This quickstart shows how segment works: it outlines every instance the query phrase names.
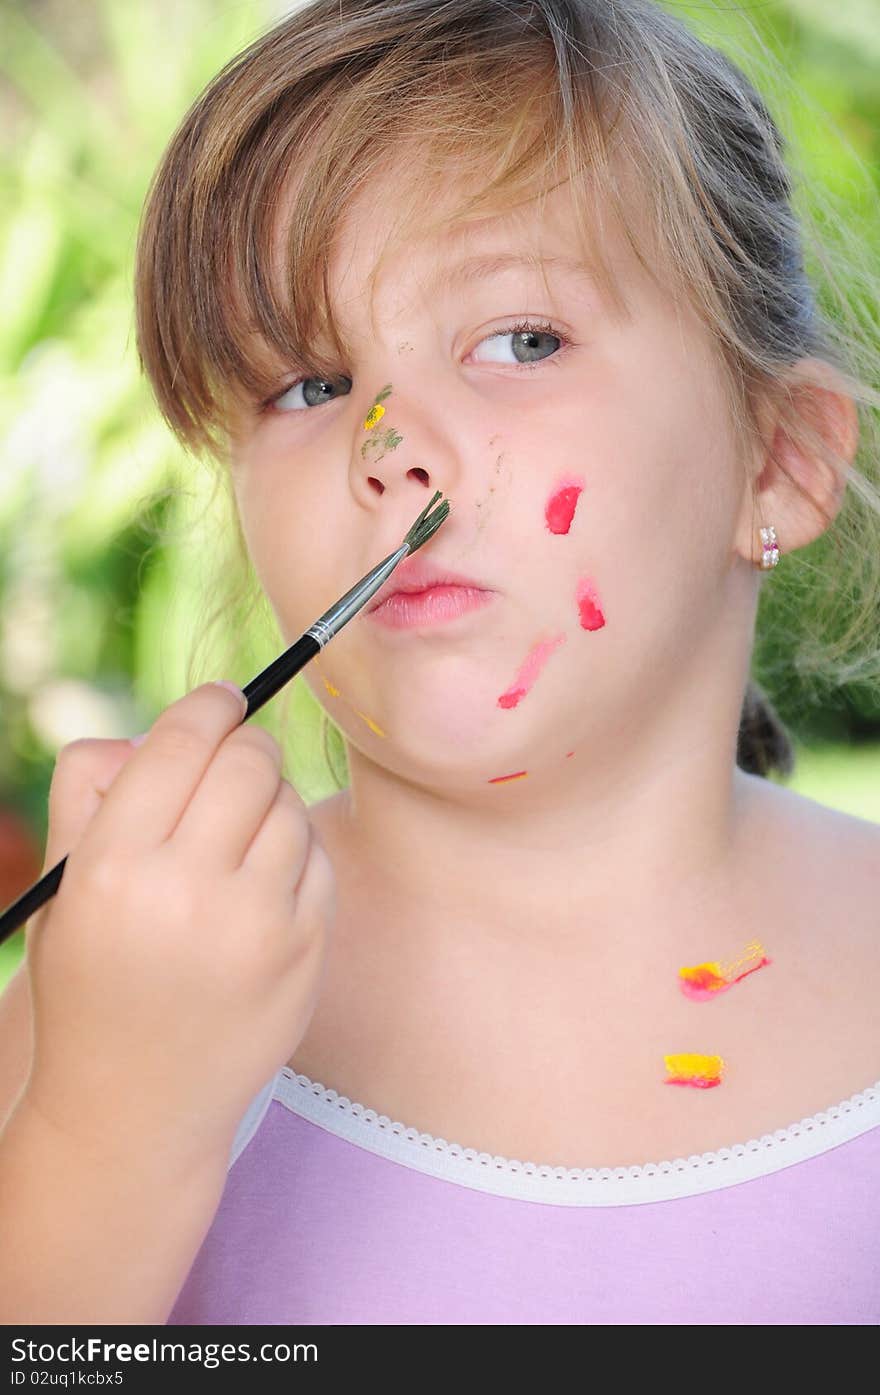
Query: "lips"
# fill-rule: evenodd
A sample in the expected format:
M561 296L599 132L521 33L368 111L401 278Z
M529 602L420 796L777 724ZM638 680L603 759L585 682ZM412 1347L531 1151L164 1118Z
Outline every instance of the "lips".
M461 587L473 591L487 591L491 589L478 580L435 565L416 556L403 559L395 569L392 575L376 594L367 609L373 611L391 596L397 593L410 594L428 591L432 587Z

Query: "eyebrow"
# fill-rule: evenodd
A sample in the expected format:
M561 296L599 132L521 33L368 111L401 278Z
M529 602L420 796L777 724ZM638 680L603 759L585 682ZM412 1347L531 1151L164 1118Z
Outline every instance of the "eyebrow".
M432 281L432 289L441 283L445 288L460 288L491 277L512 268L524 266L531 269L541 266L570 273L595 290L596 282L587 265L581 260L563 255L545 256L508 252L491 255L480 254L464 259L450 268L441 267Z
M495 254L475 254L461 260L451 267L440 266L427 285L428 293L435 292L441 288L445 290L462 288L477 282L486 280L509 269L524 267L531 269L541 266L566 272L580 280L592 290L598 290L598 284L588 265L582 260L564 255L548 255L503 252ZM254 332L260 332L256 322L247 321L246 327Z

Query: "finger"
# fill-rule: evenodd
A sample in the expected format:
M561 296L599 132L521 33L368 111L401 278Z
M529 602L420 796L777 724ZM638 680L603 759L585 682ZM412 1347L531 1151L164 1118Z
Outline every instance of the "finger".
M305 923L312 924L318 921L328 929L335 919L337 904L337 883L334 865L314 826L310 823L311 838L303 872L295 888L298 915L305 917Z
M212 682L198 687L163 711L110 787L88 832L89 840L99 847L105 843L118 845L120 841L135 849L155 846L170 837L224 738L244 720L244 702L229 690Z
M291 891L295 890L303 873L315 833L306 813L306 806L300 795L289 782L282 780L276 799L242 857L241 866L258 876L272 878L279 877L288 882Z
M50 785L48 804L48 830L41 876L53 868L78 845L95 818L110 787L135 750L130 741L84 738L67 744L59 750ZM25 924L25 947L29 956L35 934L39 934L51 908L43 907Z
M48 829L43 872L53 867L74 848L102 805L102 801L121 770L136 750L129 741L85 738L69 743L60 750L51 780L48 803Z
M262 727L245 725L232 732L221 745L184 812L172 838L185 856L196 857L219 868L238 869L253 838L275 802L281 780L282 752L276 739Z

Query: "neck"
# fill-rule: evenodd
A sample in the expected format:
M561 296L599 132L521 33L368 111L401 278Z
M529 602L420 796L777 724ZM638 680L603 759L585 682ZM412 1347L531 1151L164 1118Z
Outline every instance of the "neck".
M738 770L730 742L709 739L695 745L692 730L661 734L655 726L653 742L645 737L622 763L607 742L592 762L578 752L541 778L519 780L473 799L457 790L440 790L403 779L350 748L351 786L336 799L341 852L371 914L407 936L435 939L450 953L457 941L474 949L475 937L504 946L510 954L589 955L625 963L629 953L675 963L696 929L729 922L734 940L749 923L740 904L743 892L756 889L743 870L760 836L760 825L750 817L767 782ZM714 958L705 933L702 952ZM675 724L672 704L667 722Z

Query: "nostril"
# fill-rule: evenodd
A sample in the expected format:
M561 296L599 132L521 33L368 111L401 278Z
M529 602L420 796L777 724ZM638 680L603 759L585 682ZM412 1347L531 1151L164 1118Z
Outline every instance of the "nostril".
M427 486L429 483L427 472L423 469L419 467L415 467L407 471L408 475L415 475Z
M384 492L384 485L379 481L373 477L369 477L368 483L380 494Z

